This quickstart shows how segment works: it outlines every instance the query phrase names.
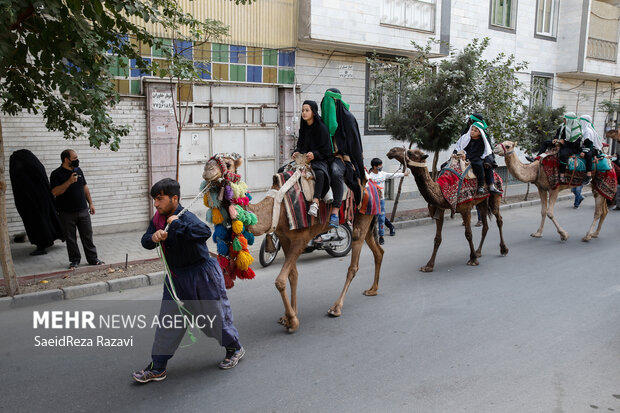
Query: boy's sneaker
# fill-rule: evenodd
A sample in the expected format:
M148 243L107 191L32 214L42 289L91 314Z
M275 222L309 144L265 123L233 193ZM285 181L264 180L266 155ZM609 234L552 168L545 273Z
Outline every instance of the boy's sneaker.
M382 245L383 245L385 241L384 240L383 236L380 236L379 239L379 244Z
M585 176L587 177L583 180L582 185L584 186L590 183L591 181L591 176Z
M161 381L166 378L167 374L165 369L158 370L152 368L152 363L150 363L148 367L143 370L132 373L132 376L135 381L142 383L146 383L152 381Z
M393 229L390 229L390 231L389 235L391 236L395 236L395 229L391 228Z
M338 215L334 214L331 214L330 217L329 222L329 226L336 228L340 227L339 226L339 219Z
M317 203L313 202L310 206L308 210L308 215L310 215L314 217L317 217L318 215L319 207Z
M219 364L219 369L230 369L236 366L241 358L245 355L246 351L243 347L239 348L241 349L227 348L226 358Z

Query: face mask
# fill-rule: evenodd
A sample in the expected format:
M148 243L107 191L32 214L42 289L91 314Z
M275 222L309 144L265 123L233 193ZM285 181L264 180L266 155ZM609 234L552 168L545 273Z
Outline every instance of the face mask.
M382 171L382 167L376 169L380 172Z
M617 159L617 157L613 157L612 156L611 161L614 161L614 163Z
M72 168L73 166L74 168L79 167L79 159L77 159L72 161L71 162L70 164Z

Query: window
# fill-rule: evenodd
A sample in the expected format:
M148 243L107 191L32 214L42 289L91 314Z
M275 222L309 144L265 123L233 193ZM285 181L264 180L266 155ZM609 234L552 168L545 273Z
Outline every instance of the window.
M434 32L435 28L435 7L436 0L381 0L381 24L401 27L430 32Z
M553 74L533 74L531 81L531 93L530 106L535 106L540 105L544 106L551 107L551 102L553 86Z
M399 66L394 62L385 61L379 68L375 68L367 63L366 110L366 115L365 124L367 132L385 133L385 128L383 125L383 120L386 113L390 110L399 110L400 100L399 92L400 88L396 87L386 89L378 83L378 71L388 71L392 70L399 71Z
M516 0L491 0L491 16L490 20L491 26L497 26L505 28L514 29L516 20Z
M554 37L556 36L557 14L557 0L538 0L536 23L536 34L544 36Z

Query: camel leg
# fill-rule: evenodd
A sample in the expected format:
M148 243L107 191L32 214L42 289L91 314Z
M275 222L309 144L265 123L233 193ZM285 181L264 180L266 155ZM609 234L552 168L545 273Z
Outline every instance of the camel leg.
M375 274L373 283L370 289L364 291L363 294L367 296L376 296L377 294L380 275L380 271L384 252L383 248L377 243L374 232L372 224L366 235L366 242L369 247L373 253L374 260L375 266Z
M290 294L291 306L293 309L295 316L298 316L296 295L298 276L298 271L296 265L296 261L292 267L288 277L290 287L291 291Z
M509 250L507 247L503 237L503 218L501 214L500 207L501 198L498 196L492 200L491 211L496 218L498 228L500 237L500 252L502 256L506 256L508 254Z
M438 249L442 241L442 228L444 220L444 210L433 206L429 206L429 213L431 217L435 216L435 212L439 209L441 212L439 218L435 220L436 224L436 232L434 240L434 248L431 257L425 266L421 267L419 271L426 272L432 272L434 268L435 259L437 254Z
M489 226L487 217L489 212L487 202L483 201L478 205L480 212L482 223L482 228L481 239L477 250L476 251L476 257L481 257L481 253L482 247L488 231Z
M530 235L531 237L540 238L542 237L546 218L547 218L548 198L548 191L537 187L541 204L541 219L540 224L538 230Z
M606 203L605 198L593 191L595 199L595 210L594 217L593 221L589 230L586 234L582 239L582 241L586 242L591 240L591 238L596 238L600 232L604 220L607 214L608 210ZM594 228L597 222L598 220L598 227L596 232L594 232Z
M592 238L598 238L598 234L599 235L602 228L603 223L608 213L609 209L606 202L604 197L600 196L598 197L601 198L601 217L600 215L598 226L596 231L592 234ZM597 196L596 192L595 194L595 198Z
M476 252L474 248L473 239L471 228L471 210L467 209L467 210L461 213L465 224L465 236L468 242L470 249L470 258L466 265L477 266L479 264L477 259Z
M562 241L566 241L569 237L568 232L563 229L557 220L554 215L554 208L560 191L557 189L549 192L549 206L547 212L547 217L552 220L557 230L560 235Z
M337 317L341 315L344 298L353 279L354 278L359 267L359 259L366 234L370 226L371 220L365 219L365 217L360 217L361 214L356 214L354 221L351 260L346 279L343 289L339 297L333 305L328 311L328 314L334 317Z
M275 282L275 285L281 296L285 310L285 316L279 320L284 324L288 332L291 333L297 330L299 326L299 322L294 309L290 302L286 292L286 282L291 271L296 271L295 267L297 260L303 249L304 245L303 240L293 242L285 237L281 237L280 240L285 257L285 261L281 270Z

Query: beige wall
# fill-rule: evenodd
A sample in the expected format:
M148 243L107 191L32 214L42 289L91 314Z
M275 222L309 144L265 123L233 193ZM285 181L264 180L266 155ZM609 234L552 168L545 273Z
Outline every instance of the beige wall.
M44 166L48 175L61 164L60 153L65 149L70 148L76 150L80 159L80 167L84 172L97 212L92 218L94 232L99 233L131 230L135 228L145 228L149 218L148 171L146 140L146 122L144 98L123 98L115 108L110 110L110 114L116 123L131 126L130 136L122 138L119 152L113 152L108 148L96 149L89 147L87 139L68 141L64 139L61 133L48 131L42 116L25 113L14 117L2 116L2 129L4 141L7 187L7 210L9 231L11 235L23 231L23 224L15 206L13 194L8 172L10 154L19 149L27 149L34 153Z
M191 14L198 20L211 19L220 21L229 26L229 36L217 40L223 43L260 47L277 48L293 47L297 45L297 14L298 0L263 0L255 1L248 5L236 5L234 1L222 0L196 1L180 0L180 4L183 9ZM172 37L169 33L165 32L161 26L149 23L145 25L151 33L161 37ZM139 19L133 19L137 24Z

